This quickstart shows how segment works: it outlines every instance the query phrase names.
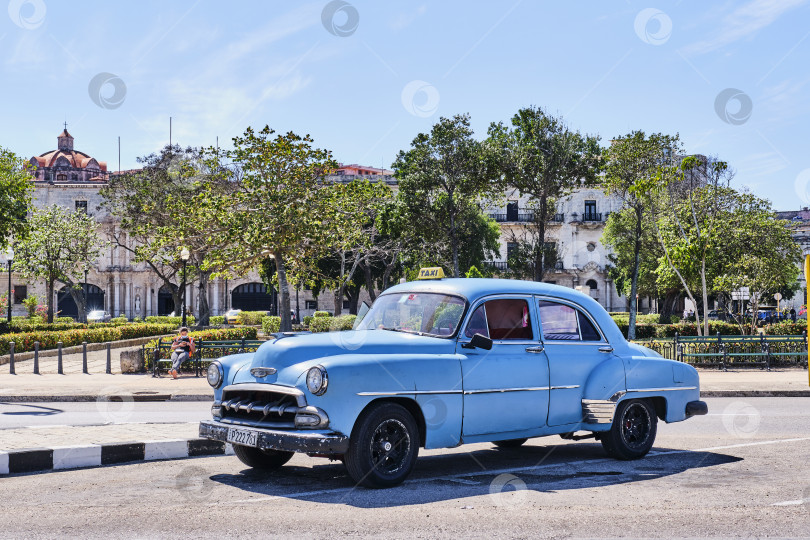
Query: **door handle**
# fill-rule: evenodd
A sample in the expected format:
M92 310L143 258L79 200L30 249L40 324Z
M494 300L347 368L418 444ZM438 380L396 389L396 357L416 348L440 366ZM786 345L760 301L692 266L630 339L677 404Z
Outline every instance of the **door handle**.
M601 346L603 347L599 347L598 351L604 353L612 353L614 349L610 346Z
M524 350L529 353L534 353L538 354L544 352L544 347L542 346L531 346L533 347L528 347Z

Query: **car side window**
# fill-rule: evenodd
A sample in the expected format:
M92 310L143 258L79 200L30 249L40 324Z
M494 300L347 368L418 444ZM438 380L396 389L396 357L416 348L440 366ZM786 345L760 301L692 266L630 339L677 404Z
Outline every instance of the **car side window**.
M544 340L601 341L601 335L587 316L579 310L568 305L541 299L538 304L541 327L543 332Z
M494 340L532 340L533 338L528 302L523 299L497 299L488 301L477 308L471 317L465 332L466 337L471 337L476 333L480 333Z

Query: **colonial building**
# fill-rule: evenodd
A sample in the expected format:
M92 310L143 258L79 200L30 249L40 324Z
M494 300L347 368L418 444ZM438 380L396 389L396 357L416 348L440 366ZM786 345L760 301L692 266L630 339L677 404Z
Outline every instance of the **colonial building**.
M557 260L546 272L544 278L546 282L579 289L594 298L609 311L627 311L626 300L619 294L608 274L608 257L610 250L601 243L601 237L609 214L621 209L621 201L606 194L599 188L581 188L558 202L555 214L547 225L547 242L553 243L557 254ZM517 243L527 234L527 228L534 218L530 197L514 190L506 194L506 208L493 206L489 208L489 215L499 223L501 229L499 257L488 264L502 272L508 269L510 252L517 247ZM651 305L649 299L642 299L640 310L648 311Z

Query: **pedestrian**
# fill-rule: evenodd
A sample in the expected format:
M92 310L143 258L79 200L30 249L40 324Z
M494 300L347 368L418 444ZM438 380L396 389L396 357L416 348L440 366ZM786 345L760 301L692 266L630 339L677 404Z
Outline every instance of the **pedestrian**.
M181 327L179 331L179 335L174 338L171 347L172 353L171 355L172 367L169 373L172 375L173 379L177 379L179 370L182 363L189 359L190 355L194 354L196 348L193 338L187 334L189 331L187 327Z
M793 323L794 321L794 324L797 320L797 316L796 311L793 307L790 311L790 317Z

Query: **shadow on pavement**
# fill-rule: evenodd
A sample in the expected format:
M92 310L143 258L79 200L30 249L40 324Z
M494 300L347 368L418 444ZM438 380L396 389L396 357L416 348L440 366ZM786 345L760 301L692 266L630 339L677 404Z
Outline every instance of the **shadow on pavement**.
M246 469L237 474L213 474L210 480L245 491L245 499L275 497L347 505L364 508L382 508L429 503L491 494L496 504L513 504L520 491L553 492L615 485L647 481L678 474L691 470L737 462L743 458L711 452L699 452L654 448L653 453L637 461L622 461L606 458L601 445L580 443L543 446L527 445L517 449L487 449L471 452L421 456L408 480L400 486L384 490L373 490L355 486L341 462L323 462L309 467L287 466L272 472Z
M47 416L65 412L61 409L41 406L23 403L16 403L0 402L0 406L7 406L17 408L24 408L28 410L20 411L0 411L0 414L12 416Z

